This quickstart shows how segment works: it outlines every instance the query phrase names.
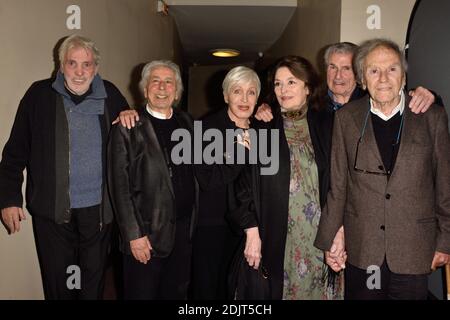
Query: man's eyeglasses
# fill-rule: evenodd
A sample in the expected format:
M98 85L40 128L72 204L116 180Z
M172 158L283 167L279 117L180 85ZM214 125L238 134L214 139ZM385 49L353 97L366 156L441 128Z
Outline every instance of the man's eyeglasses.
M379 167L380 171L373 171L359 168L357 165L358 161L359 148L363 138L367 124L368 118L370 114L370 109L369 107L365 120L360 136L357 143L354 162L354 166L353 167L356 172L367 174L379 175L386 176L390 176L392 172L395 152L395 148L399 143L402 129L404 120L404 116L405 112L403 112L399 128L396 139L392 145L392 149L390 162L389 167L386 171L383 165Z

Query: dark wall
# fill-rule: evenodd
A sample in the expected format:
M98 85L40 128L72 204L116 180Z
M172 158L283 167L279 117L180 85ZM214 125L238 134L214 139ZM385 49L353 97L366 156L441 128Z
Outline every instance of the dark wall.
M410 45L407 54L409 66L408 75L408 87L413 88L419 85L429 88L438 94L446 108L448 113L450 113L450 1L446 0L418 0L413 11L408 33L408 38L406 43Z
M446 0L417 0L412 13L406 42L409 46L407 53L407 58L409 66L408 75L408 87L413 88L419 85L423 86L432 90L439 95L442 101L440 103L445 105L448 114L450 114L450 1ZM430 275L429 280L429 288L431 292L436 298L441 299L445 298L445 279L443 267Z

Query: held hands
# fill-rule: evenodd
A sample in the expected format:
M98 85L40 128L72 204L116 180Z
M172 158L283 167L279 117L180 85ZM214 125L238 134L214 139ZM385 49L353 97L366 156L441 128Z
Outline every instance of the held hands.
M269 105L265 103L264 103L259 106L255 115L255 118L258 120L266 122L270 122L273 118L273 115L271 109Z
M261 254L261 240L259 234L258 227L254 227L245 229L246 235L246 242L244 251L244 255L249 265L255 269L258 269L262 257Z
M18 207L9 207L1 210L1 212L2 220L6 227L9 233L12 234L20 231L20 221L22 220L26 220L26 218L24 214L23 209Z
M450 264L450 255L436 251L431 265L431 269L433 272L437 268L447 264Z
M409 94L412 98L409 105L411 111L417 114L421 113L425 113L429 108L435 101L435 99L434 95L430 91L420 86L413 90L409 91Z
M144 264L147 264L151 257L151 253L152 247L150 241L147 236L145 236L140 238L133 240L130 241L130 247L133 255L135 259Z
M342 225L336 234L331 247L330 251L326 251L325 254L326 263L330 266L333 271L338 272L345 268L345 264L347 257L345 250L345 244L344 229Z
M135 126L135 122L139 120L139 116L136 110L125 110L121 112L120 112L119 116L114 120L112 124L117 124L120 120L121 125L126 128L130 129Z

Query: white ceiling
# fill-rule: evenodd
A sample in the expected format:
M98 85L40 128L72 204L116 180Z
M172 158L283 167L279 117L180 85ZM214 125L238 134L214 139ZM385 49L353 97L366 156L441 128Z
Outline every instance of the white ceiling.
M192 5L225 6L225 5L230 6L284 6L297 7L297 0L163 0L166 4L170 6L175 5Z
M187 63L200 65L219 64L229 64L256 61L259 53L263 53L272 46L281 35L297 7L297 0L280 0L276 1L266 0L217 1L203 0L170 0L165 1L169 6L169 13L175 20L183 49L183 54ZM239 50L242 54L236 58L216 58L211 56L209 51L216 48L230 48Z

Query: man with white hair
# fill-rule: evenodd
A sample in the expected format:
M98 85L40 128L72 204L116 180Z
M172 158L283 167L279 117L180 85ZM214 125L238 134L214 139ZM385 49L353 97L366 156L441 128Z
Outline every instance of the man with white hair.
M103 293L104 273L107 257L113 216L105 179L106 143L111 121L127 106L127 101L115 86L98 75L100 55L94 43L89 39L76 34L66 38L59 48L60 68L55 78L38 81L32 84L20 102L10 137L4 148L0 165L0 204L2 220L11 235L20 230L21 221L25 219L22 194L23 170L27 170L26 204L28 210L33 217L34 232L46 299L101 299ZM78 275L78 280L70 281L69 277Z
M155 60L145 65L142 71L140 87L146 101L145 107L138 110L139 119L131 130L118 124L112 128L108 150L108 185L112 198L117 221L120 231L124 265L124 289L125 299L172 299L179 300L186 299L190 278L191 240L196 218L198 203L198 186L195 179L192 163L179 163L172 158L172 152L178 143L170 138L176 130L193 133L193 120L188 114L175 107L180 100L183 88L179 67L171 61Z
M347 103L358 99L366 95L366 91L359 86L356 79L352 64L353 57L358 47L357 45L349 42L339 42L328 46L324 54L324 61L326 70L327 92L325 99L329 111L333 113L342 107ZM420 86L413 90L408 93L412 98L409 107L415 113L426 112L431 105L435 100L434 95L427 89ZM270 107L264 103L258 110L256 117L258 120L269 121L273 118Z

